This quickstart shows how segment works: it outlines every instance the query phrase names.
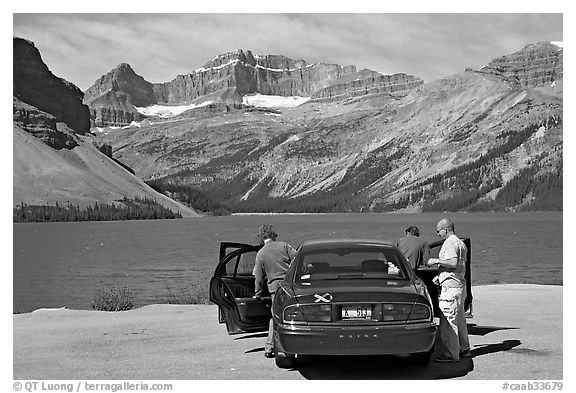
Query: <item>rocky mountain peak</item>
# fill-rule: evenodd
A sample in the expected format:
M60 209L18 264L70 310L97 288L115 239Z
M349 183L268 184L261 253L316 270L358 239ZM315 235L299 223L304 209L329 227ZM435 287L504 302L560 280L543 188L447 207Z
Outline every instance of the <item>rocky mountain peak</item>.
M550 85L559 79L563 79L563 48L561 42L551 42L541 42L527 45L519 51L494 59L487 65L480 70L481 72L498 75L513 82L518 83L523 87L533 87L546 85Z
M31 41L14 36L13 41L13 96L20 101L54 117L56 122L64 122L77 133L83 134L89 131L90 121L88 107L82 104L83 93L77 86L52 74L48 67L44 62L39 51ZM15 106L15 111L27 118L25 123L30 125L31 121L25 111Z
M238 49L238 50L218 55L208 62L202 67L194 71L197 72L206 72L210 70L217 69L227 66L234 66L238 64L246 66L265 68L276 70L291 70L303 68L309 65L305 60L294 60L282 55L263 55L255 54L250 50L246 50Z
M134 72L130 64L126 63L122 62L124 63L121 63L115 68L122 71L129 71Z
M85 93L84 101L90 108L92 120L94 124L104 126L108 125L129 124L133 121L143 118L137 111L135 107L140 107L150 105L156 103L152 84L146 81L142 76L138 75L128 63L122 63L98 79Z
M125 80L133 78L137 78L139 77L133 69L128 63L120 63L117 67L110 71L114 80Z
M379 93L401 96L424 82L410 75L398 74L391 76L384 76L376 71L366 70L357 71L355 66L351 65L344 66L320 63L310 64L304 60L295 60L283 55L256 55L250 50L239 49L215 56L201 67L185 75L179 75L170 82L151 84L135 73L128 64L123 63L102 77L86 91L85 102L90 106L95 126L115 125L127 125L136 120L140 120L142 116L135 107L145 107L153 104L182 105L200 105L209 102L235 106L243 103L243 96L254 94L287 97L311 97L315 99L335 99Z
M86 102L90 101L96 97L111 90L132 94L136 92L136 96L132 97L137 101L151 101L146 99L146 96L151 93L151 84L145 80L142 76L138 75L128 63L122 63L97 80L93 86L86 91Z
M243 50L239 49L237 50L224 53L217 55L201 67L195 70L194 72L200 72L211 69L224 66L236 64L238 62L242 62L244 63L253 59L252 53L248 50L248 57Z
M35 46L33 42L19 37L13 37L13 64L15 69L22 70L29 72L42 73L46 74L50 72L47 66L43 61L39 51Z
M558 41L541 41L543 42L533 43L528 44L519 52L524 51L532 51L537 50L535 51L541 50L539 51L553 49L551 50L557 51L563 49L562 42Z

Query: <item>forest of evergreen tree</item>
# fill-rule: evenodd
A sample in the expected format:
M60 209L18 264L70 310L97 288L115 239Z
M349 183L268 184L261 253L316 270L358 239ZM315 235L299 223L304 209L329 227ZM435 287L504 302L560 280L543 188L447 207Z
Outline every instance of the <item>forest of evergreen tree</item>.
M482 155L476 160L432 177L411 187L412 189L407 195L391 203L377 204L373 211L383 212L394 211L422 202L422 211L427 212L456 211L506 211L512 209L522 211L559 211L563 210L562 201L563 168L561 163L543 175L537 175L541 168L536 164L523 169L513 178L502 187L502 180L497 170L498 159L511 152L525 142L542 126L551 124L562 125L562 118L553 116L544 121L532 124L520 131L510 131L498 136L505 141L499 146ZM501 187L495 198L485 198L487 192ZM534 158L537 164L545 157L546 153ZM444 194L450 194L448 198L439 198Z
M22 202L13 209L13 222L51 222L74 221L101 221L124 220L170 219L178 218L182 218L180 212L175 212L160 205L154 200L146 198L139 198L129 199L125 197L116 204L95 203L93 206L88 206L84 208L68 203L63 206L57 203L54 205L27 205Z
M156 191L182 203L187 206L201 212L213 215L227 215L231 214L230 208L218 201L208 196L207 193L195 187L174 183L166 179L153 179L145 182Z

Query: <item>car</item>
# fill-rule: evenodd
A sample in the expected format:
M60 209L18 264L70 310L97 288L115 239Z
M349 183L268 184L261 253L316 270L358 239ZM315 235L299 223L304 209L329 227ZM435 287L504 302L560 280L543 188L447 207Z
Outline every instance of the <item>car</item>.
M210 283L210 300L218 306L219 323L225 323L229 334L265 331L272 317L274 330L274 353L277 366L284 368L294 367L297 357L303 355L357 355L410 354L418 364L427 364L431 356L436 333L434 318L437 302L430 294L429 286L435 287L431 280L438 270L426 267L414 271L401 251L390 242L361 239L321 239L305 241L300 245L275 295L275 303L271 305L269 294L262 299L254 297L255 280L252 272L257 251L263 246L225 242L221 244L219 262ZM432 249L439 248L443 242L432 243Z

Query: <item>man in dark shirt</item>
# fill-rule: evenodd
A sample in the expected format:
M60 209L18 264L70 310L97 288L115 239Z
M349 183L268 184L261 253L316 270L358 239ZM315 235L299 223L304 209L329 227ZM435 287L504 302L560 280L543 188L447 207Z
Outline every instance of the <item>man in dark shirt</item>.
M419 229L415 226L410 226L405 230L406 236L397 240L395 246L399 248L409 261L414 270L421 266L424 266L430 257L430 245L419 237Z
M273 225L265 224L260 227L258 236L264 245L257 253L253 273L255 277L255 298L260 298L265 282L272 297L271 298L273 304L275 293L281 280L283 280L289 265L296 252L289 244L279 241L275 241L278 235L276 230ZM273 338L273 322L271 318L269 325L269 331L265 346L265 357L274 357Z

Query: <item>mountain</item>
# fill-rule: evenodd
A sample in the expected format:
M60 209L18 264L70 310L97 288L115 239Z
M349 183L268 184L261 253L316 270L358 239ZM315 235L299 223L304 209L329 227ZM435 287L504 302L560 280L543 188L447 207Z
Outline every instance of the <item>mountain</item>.
M95 203L112 203L127 197L131 199L135 197L151 199L175 212L179 212L185 217L199 216L196 212L169 198L156 192L116 163L98 151L87 137L78 137L77 146L70 150L64 149L57 151L14 124L13 131L13 202L15 206L22 202L29 205L59 204L64 207L67 202L82 207L91 206Z
M269 96L294 97L304 97L314 99L331 99L378 93L385 93L393 96L404 95L410 90L424 82L420 79L406 74L385 75L366 69L357 71L355 66L342 66L322 63L310 64L303 60L293 60L281 55L253 55L251 51L238 50L217 56L201 67L185 75L180 75L169 82L151 84L135 73L129 65L123 63L98 80L85 93L84 102L90 107L93 125L100 127L109 126L123 126L142 119L143 108L155 104L176 106L181 105L189 105L190 109L211 104L224 104L224 108L229 107L240 106L249 95L259 94Z
M523 87L532 87L555 84L559 80L563 80L563 48L560 42L542 42L541 43L528 45L518 52L492 60L489 64L481 69L482 72L495 74L503 77L510 81L517 82Z
M90 114L94 124L101 125L124 125L129 124L133 121L141 121L144 117L136 110L135 106L148 106L154 104L156 101L153 90L152 84L146 81L140 76L136 74L129 64L123 63L102 77L91 87L84 94L84 102L87 103L90 109Z
M43 61L39 52L32 42L21 38L13 37L13 96L20 101L28 104L46 113L52 114L57 122L63 122L80 134L88 133L90 127L88 107L82 104L83 93L74 85L53 75Z
M228 106L222 111L193 109L143 125L114 130L97 135L103 142L112 145L116 157L131 166L138 176L171 184L196 186L239 211L405 211L562 209L563 142L562 47L557 44L540 43L528 46L516 53L495 59L480 70L470 70L425 84L413 77L380 75L374 72L334 66L310 66L302 61L295 62L279 56L267 60L239 52L217 57L189 78L205 72L216 82L204 85L203 99L226 89L230 97L256 90L261 94L304 94L311 98L294 105L261 107L246 105L248 94L242 97L242 105ZM238 87L236 76L241 70L260 75L260 67L281 70L286 76L243 88ZM199 84L174 84L167 91L180 92L162 98L173 105L194 98L198 91L175 88ZM318 79L320 67L333 78ZM152 85L158 98L158 85ZM336 82L323 85L329 79Z
M109 146L104 145L89 133L90 115L88 107L82 104L83 93L73 84L53 75L43 61L38 50L32 42L14 37L13 122L13 204L48 205L72 203L81 207L91 206L95 203L117 204L124 198L132 199L136 197L150 199L187 217L198 215L195 211L155 191L130 172L125 165L111 158Z

